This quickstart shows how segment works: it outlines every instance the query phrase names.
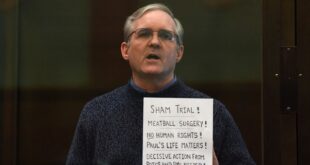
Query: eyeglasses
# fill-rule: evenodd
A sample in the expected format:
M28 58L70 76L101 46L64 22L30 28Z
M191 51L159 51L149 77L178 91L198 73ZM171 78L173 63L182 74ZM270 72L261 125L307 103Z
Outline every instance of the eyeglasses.
M136 37L136 38L142 40L148 40L153 37L153 33L156 32L158 37L161 41L176 41L178 40L178 36L173 32L168 30L162 29L161 29L158 31L153 31L152 29L146 28L139 28L132 32L128 35L127 40L127 42L134 33Z

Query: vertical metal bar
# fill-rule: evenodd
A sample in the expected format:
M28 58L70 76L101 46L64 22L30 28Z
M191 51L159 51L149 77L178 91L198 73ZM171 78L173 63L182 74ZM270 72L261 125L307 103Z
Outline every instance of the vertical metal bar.
M280 59L280 107L282 111L281 120L281 140L280 138L281 144L281 164L286 165L297 164L297 92L298 88L297 83L297 66L296 61L297 63L296 32L296 13L295 8L296 4L295 0L281 0L281 22Z
M295 29L296 22L295 19L295 0L281 0L281 43L281 47L295 47L296 45L296 39L295 34L296 36Z
M298 71L298 98L299 96L298 103L298 112L297 116L298 124L298 165L303 165L310 164L310 152L309 147L310 149L310 143L309 139L310 135L310 101L310 94L309 96L310 90L310 55L310 23L309 19L310 11L310 0L296 0L296 27L297 31L296 36L298 48L298 57L297 61Z
M298 97L297 90L298 92L297 83L297 78L298 80L297 71L297 58L296 47L282 47L280 51L280 62L281 60L280 69L280 75L281 75L280 79L280 83L281 93L280 92L281 98L281 108L282 112L293 112L297 111L297 99L298 101L297 95Z
M16 122L15 135L16 135L15 140L15 159L14 164L20 164L19 149L20 146L19 143L21 137L19 136L20 132L20 92L21 86L20 82L21 66L20 68L21 63L20 59L21 59L21 18L22 11L21 13L21 0L16 0L17 6L17 21L16 44L17 49L16 52L16 71L17 69L16 78L16 97L15 102L16 100L15 113Z

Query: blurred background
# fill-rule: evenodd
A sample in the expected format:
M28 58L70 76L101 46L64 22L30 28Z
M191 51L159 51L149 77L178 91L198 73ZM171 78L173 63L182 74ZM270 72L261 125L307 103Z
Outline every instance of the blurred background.
M172 9L175 15L183 24L185 31L184 39L185 51L183 60L177 65L176 72L178 78L184 81L189 85L223 102L230 111L239 127L250 152L257 164L263 164L264 156L264 144L273 144L273 140L263 140L269 137L275 137L270 133L264 134L264 122L272 120L272 116L268 117L264 114L271 106L263 105L264 99L271 99L265 95L272 91L267 90L263 96L265 80L273 79L267 73L275 66L271 64L263 65L263 57L269 61L273 60L268 58L272 52L265 51L262 44L272 42L274 37L267 34L263 29L270 32L279 25L273 24L271 19L266 19L270 26L263 26L263 16L271 14L268 7L276 7L277 3L268 4L264 6L261 0L196 0L192 1L182 0L132 0L126 1L116 0L107 2L98 0L1 0L0 27L0 124L1 132L0 140L1 150L0 161L4 164L64 164L73 136L80 112L87 101L96 96L100 95L128 82L131 76L128 64L121 58L120 45L123 40L123 35L122 31L125 19L140 6L154 2L162 2ZM267 83L268 87L279 86L278 82ZM275 156L278 163L283 161L281 154ZM293 111L293 121L296 127L296 118L297 114ZM292 162L297 160L297 156L293 154ZM279 102L279 94L274 98ZM296 149L297 142L292 143ZM276 136L282 136L278 131ZM274 50L272 47L265 50ZM291 138L296 139L297 135Z

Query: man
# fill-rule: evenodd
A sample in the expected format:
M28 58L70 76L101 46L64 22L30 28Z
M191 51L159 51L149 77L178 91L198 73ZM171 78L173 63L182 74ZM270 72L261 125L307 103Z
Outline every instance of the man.
M161 4L151 4L139 9L127 18L124 28L124 36L125 40L121 45L121 49L122 57L129 62L132 72L132 78L129 83L108 93L98 97L87 103L81 114L67 160L67 164L109 164L132 165L142 164L143 102L143 97L168 97L191 98L209 98L208 96L187 86L175 77L174 72L176 64L182 59L184 48L182 41L183 29L179 21L175 18L170 10L165 6ZM237 127L225 106L218 101L214 99L214 141L213 164L229 165L240 164L255 164L247 150Z

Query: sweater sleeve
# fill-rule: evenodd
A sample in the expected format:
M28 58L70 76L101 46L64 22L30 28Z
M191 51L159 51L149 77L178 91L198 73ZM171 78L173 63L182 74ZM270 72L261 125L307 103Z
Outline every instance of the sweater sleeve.
M219 162L220 165L254 165L256 164L253 160L247 149L246 145L244 142L238 127L234 121L231 115L224 105L220 104L218 107L217 114L216 112L214 127L215 131L217 131L220 138L216 139L218 137L214 137L215 139L214 138L215 145L218 144L222 144L219 146L215 146L215 151L217 155Z
M94 108L89 104L87 104L82 111L79 118L71 146L67 157L66 164L66 165L85 164L91 164L92 159L92 155L93 155L91 147L93 147L92 143L93 139L91 140L90 140L92 136L93 131L92 130L92 125L93 123L90 111Z

